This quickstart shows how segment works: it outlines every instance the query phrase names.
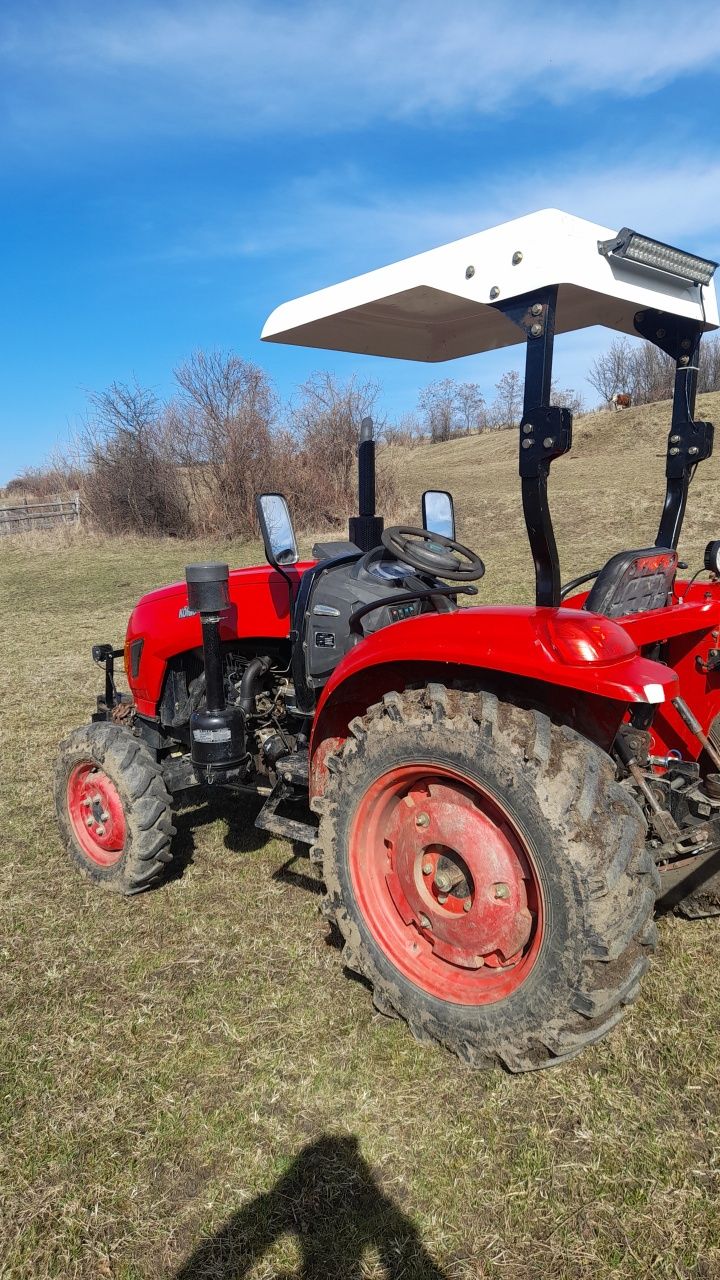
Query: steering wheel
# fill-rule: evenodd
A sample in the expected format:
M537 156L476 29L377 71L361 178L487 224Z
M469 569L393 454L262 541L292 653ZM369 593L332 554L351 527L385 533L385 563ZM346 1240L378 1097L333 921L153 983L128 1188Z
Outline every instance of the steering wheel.
M384 530L381 536L383 546L395 557L420 572L433 575L454 582L468 582L483 578L485 565L476 553L455 541L437 533L411 526L393 526ZM468 562L463 568L463 560Z

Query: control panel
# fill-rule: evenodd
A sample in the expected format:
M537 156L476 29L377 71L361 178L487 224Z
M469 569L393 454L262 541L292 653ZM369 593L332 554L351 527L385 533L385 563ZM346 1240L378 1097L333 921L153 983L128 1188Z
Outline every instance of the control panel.
M420 600L415 601L389 607L388 611L391 622L395 622L415 616L420 613Z

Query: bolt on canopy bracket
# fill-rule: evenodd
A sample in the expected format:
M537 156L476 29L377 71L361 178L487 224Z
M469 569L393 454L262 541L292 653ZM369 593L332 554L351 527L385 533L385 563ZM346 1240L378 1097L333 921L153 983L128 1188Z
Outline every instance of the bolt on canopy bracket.
M568 409L550 404L557 293L557 285L533 294L526 295L493 305L525 333L526 341L526 357L523 412L519 444L519 469L523 509L536 576L536 603L540 606L559 607L561 590L559 559L549 507L547 489L549 467L554 460L569 451L572 441L572 414Z
M671 423L667 447L666 470L666 494L655 546L677 549L686 507L689 484L697 464L712 454L714 428L712 423L693 420L697 390L699 347L703 329L699 322L648 308L635 314L634 325L639 335L660 348L676 362Z

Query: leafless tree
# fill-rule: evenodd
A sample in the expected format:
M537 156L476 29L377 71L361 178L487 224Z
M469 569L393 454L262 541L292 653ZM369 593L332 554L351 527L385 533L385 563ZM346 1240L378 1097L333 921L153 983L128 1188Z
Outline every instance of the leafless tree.
M720 390L720 335L714 334L704 336L701 342L699 366L698 389L701 393Z
M609 406L615 394L629 391L633 380L632 369L633 352L629 342L626 338L614 339L607 351L593 362L586 379Z
M521 377L517 371L512 370L503 374L496 385L496 397L491 408L491 419L493 426L497 429L513 427L518 425L521 417L523 404L523 386Z
M487 425L487 415L484 399L477 384L469 383L460 384L449 378L430 383L420 394L418 404L420 418L426 433L432 442L440 442L481 430Z
M607 352L593 363L587 379L609 405L617 393L629 393L633 404L645 404L668 398L672 395L675 367L674 361L650 341L634 345L626 338L614 340Z
M460 431L465 435L481 432L487 428L488 422L488 415L485 400L477 383L465 382L457 386L455 401L456 405L456 414Z
M343 383L329 372L317 372L302 386L289 415L289 436L286 442L286 489L293 493L298 519L308 527L339 522L356 508L357 451L362 418L373 416L377 437L383 438L385 419L378 419L375 409L380 389L375 382L354 377ZM381 490L382 480L379 475L378 483ZM379 491L379 503L384 498Z
M418 401L418 409L426 432L433 443L446 441L452 438L456 423L456 398L457 384L451 379L444 379L430 384L421 391Z
M634 404L646 404L672 397L675 373L675 362L657 347L648 342L643 342L633 353L631 369L631 381L629 389Z
M181 392L167 408L166 417L175 445L175 459L184 469L186 484L192 494L196 519L201 527L223 535L248 534L254 527L254 496L257 491L272 487L275 477L272 430L277 413L276 396L266 372L231 352L197 351L174 372Z
M410 446L417 444L423 440L424 436L423 425L415 413L407 413L402 415L395 421L386 421L379 435L382 443L391 445Z
M574 417L581 415L585 410L584 402L580 393L571 388L558 388L554 382L551 389L550 404L568 408Z

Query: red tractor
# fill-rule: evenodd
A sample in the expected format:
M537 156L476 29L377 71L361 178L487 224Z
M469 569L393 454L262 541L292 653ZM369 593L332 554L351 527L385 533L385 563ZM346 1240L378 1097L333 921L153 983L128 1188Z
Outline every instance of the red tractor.
M484 564L455 538L451 496L435 490L424 495L422 527L384 527L374 508L374 443L367 419L359 445L360 509L346 542L319 544L301 564L285 499L273 493L257 499L268 565L232 571L220 564L190 565L184 582L144 595L131 615L123 650L99 644L92 655L106 666L105 690L90 724L73 732L60 749L56 786L57 817L72 860L101 886L131 895L159 882L173 856L173 805L190 788L223 789L263 798L256 826L300 843L323 869L326 914L345 938L344 963L367 979L379 1010L405 1019L417 1039L440 1042L474 1067L498 1062L517 1072L562 1062L606 1034L636 996L656 941L655 909L673 907L688 916L720 915L720 542L711 542L690 580L680 579L677 548L691 477L712 449L713 425L693 419L701 333L719 324L712 276L717 265L625 229L618 233L549 209L284 305L269 318L264 338L420 360L441 360L525 341L526 380L519 440L520 490L536 576L536 605L457 607L460 594L476 595ZM547 495L549 465L571 449L571 414L549 403L554 334L598 323L653 341L676 362L665 499L654 546L618 551L601 567L562 587ZM116 691L113 663L123 653L130 695Z

